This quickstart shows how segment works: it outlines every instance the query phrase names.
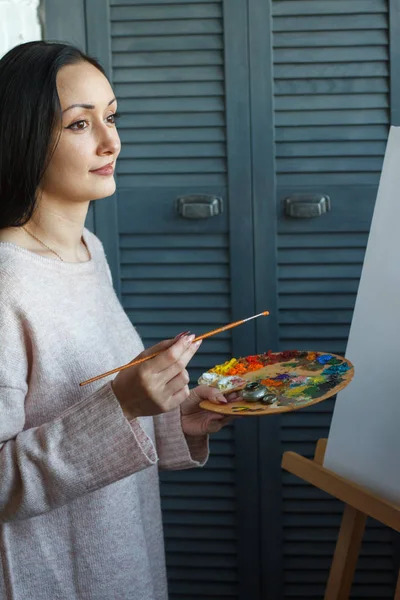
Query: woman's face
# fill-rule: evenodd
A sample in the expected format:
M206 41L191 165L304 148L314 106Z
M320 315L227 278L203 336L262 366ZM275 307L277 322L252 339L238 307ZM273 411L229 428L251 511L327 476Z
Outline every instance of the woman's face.
M120 140L115 126L116 100L108 79L95 67L86 61L76 64L63 67L57 74L57 87L62 113L62 122L61 135L40 187L43 197L64 203L86 202L112 195L115 190L114 172L116 160L120 151Z

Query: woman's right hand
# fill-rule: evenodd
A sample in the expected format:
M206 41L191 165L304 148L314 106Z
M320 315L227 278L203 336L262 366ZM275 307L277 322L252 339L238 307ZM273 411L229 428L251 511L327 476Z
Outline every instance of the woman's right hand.
M152 416L167 412L179 406L189 395L189 376L186 370L186 366L199 348L201 342L192 343L195 335L188 335L175 340L166 340L142 352L137 359L147 356L156 352L161 352L158 356L140 364L120 371L112 382L112 388L128 421L141 416Z

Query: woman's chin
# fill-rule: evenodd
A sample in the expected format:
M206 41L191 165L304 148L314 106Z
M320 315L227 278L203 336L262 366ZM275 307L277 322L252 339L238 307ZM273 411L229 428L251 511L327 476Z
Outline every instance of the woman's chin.
M109 178L109 181L105 181L95 187L92 191L92 200L102 199L114 195L116 188L116 184L113 176Z

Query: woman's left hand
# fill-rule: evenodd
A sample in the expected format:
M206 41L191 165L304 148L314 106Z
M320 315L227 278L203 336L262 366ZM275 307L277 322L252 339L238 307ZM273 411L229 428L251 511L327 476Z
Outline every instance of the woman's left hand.
M206 400L210 401L216 404L224 404L228 401L233 401L238 398L238 394L234 392L225 396L218 390L205 385L201 385L191 390L189 396L181 405L181 419L183 431L187 436L199 436L217 432L234 419L234 417L212 412L202 409L199 405L201 401Z

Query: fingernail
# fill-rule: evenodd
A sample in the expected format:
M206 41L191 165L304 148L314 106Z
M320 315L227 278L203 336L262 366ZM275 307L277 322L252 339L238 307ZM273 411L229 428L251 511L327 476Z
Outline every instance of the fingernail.
M195 335L193 334L189 335L186 335L185 337L185 341L187 345L190 345L193 341L195 339Z
M221 403L223 404L227 404L227 400L224 396L220 395L221 396L217 396L217 400Z
M185 331L178 334L174 339L177 340L181 338L186 335L190 334L190 333L189 329L188 331Z
M202 342L202 340L200 340L196 342L193 344L193 346L196 350L197 349L199 348Z

